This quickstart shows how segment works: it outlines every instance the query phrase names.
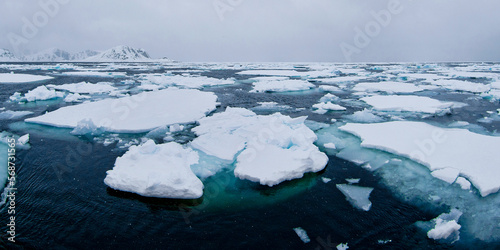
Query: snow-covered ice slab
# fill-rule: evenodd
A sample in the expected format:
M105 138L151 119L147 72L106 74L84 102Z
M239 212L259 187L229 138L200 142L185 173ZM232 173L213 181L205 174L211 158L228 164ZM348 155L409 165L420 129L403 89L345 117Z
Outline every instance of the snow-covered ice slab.
M263 116L242 108L227 108L225 112L216 114L199 120L200 126L191 129L199 136L190 143L193 148L200 150L207 154L232 162L236 159L236 166L234 173L238 178L258 182L263 185L273 186L285 181L300 178L307 172L318 172L326 166L328 157L317 148L313 143L317 138L313 131L304 124L306 117L293 118L276 113L272 115Z
M117 89L109 84L111 83L104 82L93 84L94 83L83 82L79 82L81 83L77 83L58 85L47 85L47 87L59 90L65 90L73 93L77 93L81 94L83 93L90 94L101 93L105 93L110 92L115 90Z
M3 73L1 74L0 75L0 83L22 83L35 82L53 79L53 77L47 76L24 74Z
M451 90L468 92L477 93L481 93L486 92L490 90L490 86L488 85L466 81L451 79L439 79L441 80L436 80L431 82L432 85L438 86Z
M35 123L59 127L73 128L77 127L78 123L83 120L89 120L103 131L129 133L137 133L149 131L160 126L181 123L187 123L196 121L215 109L217 97L213 93L196 90L170 88L155 92L145 92L137 95L114 99L107 99L95 102L81 104L72 106L64 107L37 117L26 119L25 122Z
M369 187L365 187L357 186L349 184L337 184L336 187L345 195L347 200L352 205L357 208L365 211L369 211L372 205L371 200L370 202L369 197L370 195L373 190L373 188Z
M315 85L307 81L303 80L271 80L269 81L258 81L253 83L254 88L249 92L276 92L297 91L301 91L310 89L315 88Z
M139 76L141 82L145 85L151 84L155 85L159 85L164 87L169 86L175 86L185 88L195 88L197 89L208 86L231 85L235 83L235 79L220 79L203 76L194 76L186 74L182 75L156 74L144 74Z
M93 71L68 71L70 72L65 72L61 73L61 75L70 76L76 76L95 77L125 77L127 76L126 72L111 72Z
M456 178L456 171L459 171L460 175L467 178L479 191L483 197L496 192L500 189L500 155L497 150L500 146L500 137L477 134L464 129L450 129L437 127L421 122L396 121L387 123L365 124L359 124L349 123L339 128L361 138L363 147L374 148L405 156L426 166L432 171L451 168L451 170L441 171L436 174L439 178L449 181Z
M203 194L203 183L195 175L189 166L198 163L199 157L196 152L177 143L173 142L162 144L156 144L151 139L142 145L138 146L131 146L127 152L122 156L117 158L113 169L108 171L104 183L114 189L134 193L148 197L183 199L195 199L200 198Z
M427 85L416 85L411 83L387 81L381 81L379 82L365 82L359 83L351 90L359 92L375 92L398 93L411 93L421 91L428 89L432 89L434 87Z
M372 106L375 110L384 111L394 111L399 112L403 111L428 113L432 114L445 111L451 108L459 108L465 106L466 104L454 102L445 102L437 100L432 98L421 96L393 95L389 95L385 96L376 95L378 96L363 97L361 100Z

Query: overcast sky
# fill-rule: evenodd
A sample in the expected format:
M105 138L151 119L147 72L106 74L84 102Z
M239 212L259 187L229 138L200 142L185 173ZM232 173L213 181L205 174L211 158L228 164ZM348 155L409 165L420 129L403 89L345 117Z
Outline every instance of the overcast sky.
M140 1L110 0L0 0L0 47L19 53L35 52L54 47L74 52L86 49L104 50L120 44L145 49L154 58L166 57L183 61L328 61L332 62L359 61L500 61L500 1L488 0L281 0L146 0ZM45 2L52 3L49 8L43 7ZM376 18L373 13L386 14Z

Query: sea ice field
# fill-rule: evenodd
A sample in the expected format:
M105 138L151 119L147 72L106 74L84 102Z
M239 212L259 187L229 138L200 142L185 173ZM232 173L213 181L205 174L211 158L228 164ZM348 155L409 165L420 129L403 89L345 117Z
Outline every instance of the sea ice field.
M0 63L0 162L7 167L8 139L16 138L16 243L2 239L0 245L14 249L97 249L101 248L176 249L375 249L500 249L500 64L486 63L190 63L169 61L154 63ZM0 170L1 208L1 231L8 232L10 174L5 167Z

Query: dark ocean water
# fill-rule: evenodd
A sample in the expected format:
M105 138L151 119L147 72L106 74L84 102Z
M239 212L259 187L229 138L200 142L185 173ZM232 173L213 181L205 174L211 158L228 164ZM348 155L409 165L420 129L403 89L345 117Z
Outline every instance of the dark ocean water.
M473 248L498 249L499 244L471 240L465 245L458 243L451 245L428 239L426 233L413 224L418 221L427 221L450 209L445 207L431 211L406 203L380 182L378 176L342 159L330 155L328 165L324 171L314 174L308 174L302 179L286 182L272 188L236 179L228 170L205 180L205 196L197 200L179 200L146 198L108 188L103 182L107 170L112 169L116 158L124 154L124 150L117 149L115 144L105 146L92 138L71 136L68 129L58 129L35 125L27 125L17 120L0 120L0 131L8 131L19 135L30 133L31 149L18 151L17 155L18 177L16 203L16 243L10 243L6 239L8 216L5 208L0 211L1 233L0 245L10 249L333 249L340 243L348 243L351 249L423 249L472 248L471 243L477 244ZM308 115L310 120L326 123L333 118L342 119L338 114L317 115L309 109L326 93L314 90L304 95L280 93L248 93L252 83L246 83L247 76L234 75L238 70L212 70L202 74L210 77L223 78L233 77L244 82L230 86L208 88L204 90L216 93L221 104L217 111L223 111L227 106L250 108L257 106L257 102L275 102L304 110L286 110L281 112L294 117ZM40 102L35 105L21 105L5 101L15 92L25 92L39 85L64 83L112 81L117 83L123 79L61 76L48 82L24 84L0 84L0 101L7 110L29 110L34 112L33 117L68 104L52 101ZM455 117L446 116L428 117L423 120L441 123L456 120L475 122L483 110L490 110L499 105L485 101L469 100L466 94L427 93L439 99L465 101L469 103L477 103ZM335 187L335 183L345 183L345 178L361 178L361 185L375 188L369 198L373 205L370 211L366 212L355 209L346 200L344 195ZM292 229L299 226L306 230L312 242L304 244ZM482 124L489 131L496 131L498 123ZM35 70L22 72L32 74L47 74L51 71ZM126 71L129 75L164 71L135 71ZM323 184L321 177L332 178L331 182ZM348 112L363 109L349 106ZM143 135L123 135L132 138L139 138ZM264 111L256 112L262 114L271 113Z

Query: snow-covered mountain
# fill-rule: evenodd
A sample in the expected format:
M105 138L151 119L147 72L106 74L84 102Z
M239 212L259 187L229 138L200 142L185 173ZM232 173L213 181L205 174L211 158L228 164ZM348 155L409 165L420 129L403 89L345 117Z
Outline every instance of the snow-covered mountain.
M15 62L20 61L19 59L12 54L9 50L5 49L0 49L0 62Z
M85 59L85 61L94 62L114 62L118 61L125 62L144 62L153 61L150 57L147 52L142 49L138 49L132 48L128 46L119 46L112 48L101 53L97 55Z
M85 50L71 55L70 60L73 61L83 61L88 58L99 54L100 52L92 50Z
M54 62L67 61L71 59L71 55L69 52L59 49L55 48L51 48L37 53L32 55L24 56L23 61L36 62Z

